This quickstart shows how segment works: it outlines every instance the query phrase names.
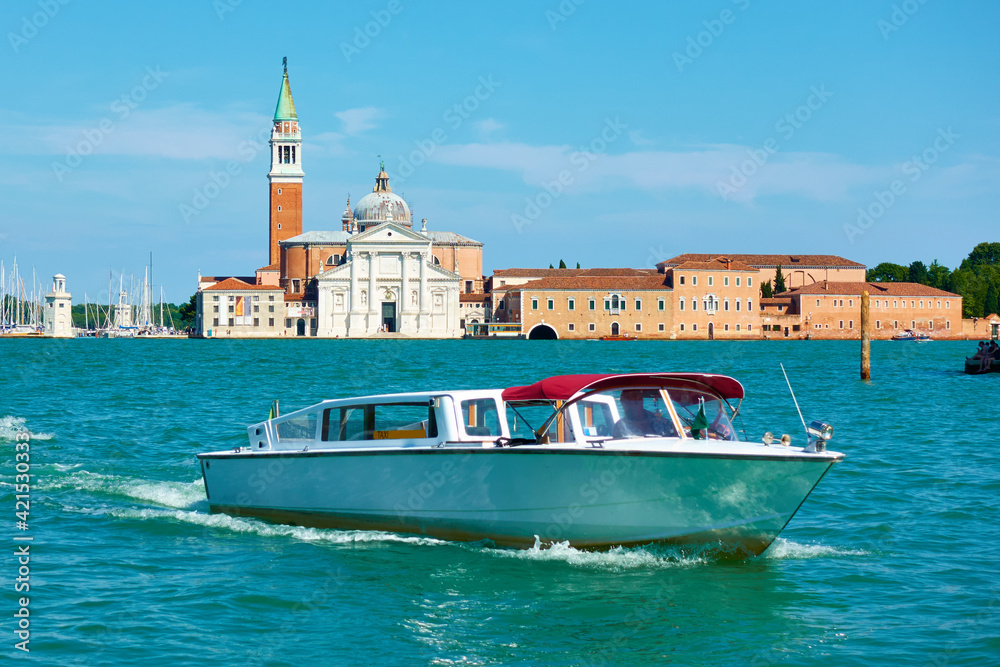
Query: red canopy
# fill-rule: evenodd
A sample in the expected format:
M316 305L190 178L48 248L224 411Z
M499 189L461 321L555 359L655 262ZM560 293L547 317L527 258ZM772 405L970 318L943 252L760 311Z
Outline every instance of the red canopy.
M726 399L743 399L744 390L741 384L733 378L721 375L693 373L633 373L631 374L589 374L554 376L527 386L510 387L501 392L504 401L555 400L567 400L583 390L594 391L625 387L660 386L675 382L687 388L694 388L698 385L706 386Z

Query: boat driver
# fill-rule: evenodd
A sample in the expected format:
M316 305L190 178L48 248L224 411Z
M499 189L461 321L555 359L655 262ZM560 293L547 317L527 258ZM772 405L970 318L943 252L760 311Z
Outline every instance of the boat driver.
M643 406L644 390L629 389L622 391L620 399L623 412L622 418L616 422L613 428L613 437L617 439L650 435L677 437L677 433L671 421L665 418L659 410L652 412L645 410Z

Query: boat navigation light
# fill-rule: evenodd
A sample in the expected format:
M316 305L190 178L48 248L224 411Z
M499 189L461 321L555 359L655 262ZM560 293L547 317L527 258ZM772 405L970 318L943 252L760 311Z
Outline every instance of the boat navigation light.
M783 434L781 438L781 444L786 447L790 445L791 443L791 436L787 434Z
M774 440L774 436L769 430L763 434L762 440L765 445L771 445Z
M821 421L815 420L809 424L808 430L809 434L824 441L828 441L832 438L833 430L832 426Z

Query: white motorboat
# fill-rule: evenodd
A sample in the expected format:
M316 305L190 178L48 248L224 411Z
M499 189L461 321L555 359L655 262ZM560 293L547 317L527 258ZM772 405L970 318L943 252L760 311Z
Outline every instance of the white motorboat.
M824 475L844 456L825 449L833 428L818 421L809 425L806 447L790 447L787 435L775 443L768 432L762 443L741 440L734 425L745 391L732 377L710 374L646 373L641 374L556 376L528 386L499 390L423 392L328 400L248 427L249 444L230 450L198 454L211 511L305 526L404 532L462 541L490 540L500 545L521 547L565 541L580 549L660 543L703 545L758 555L775 539Z

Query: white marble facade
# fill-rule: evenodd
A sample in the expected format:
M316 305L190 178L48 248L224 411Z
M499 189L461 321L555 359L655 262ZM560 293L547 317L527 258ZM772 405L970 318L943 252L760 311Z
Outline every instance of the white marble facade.
M459 302L460 276L437 265L431 251L432 240L426 235L392 222L385 222L353 236L347 242L347 262L317 275L317 307L318 327L316 335L320 337L368 337L381 333L424 338L451 338L461 336Z

